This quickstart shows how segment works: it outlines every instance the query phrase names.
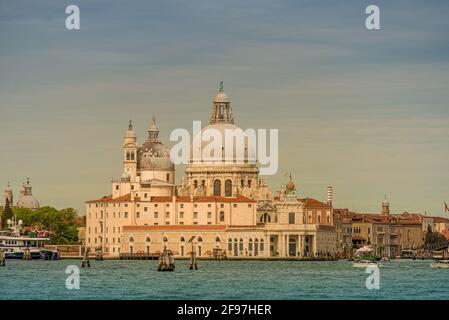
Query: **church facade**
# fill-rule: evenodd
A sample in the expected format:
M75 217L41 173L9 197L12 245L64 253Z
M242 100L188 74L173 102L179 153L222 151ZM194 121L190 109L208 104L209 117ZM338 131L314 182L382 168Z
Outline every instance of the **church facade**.
M161 141L154 116L148 130L148 136L140 146L131 121L125 134L122 147L123 157L123 172L120 178L111 182L111 195L86 202L86 245L94 249L100 247L105 255L116 257L121 254L158 253L165 248L172 250L176 256L188 256L193 249L200 257L211 257L218 252L229 257L288 257L292 256L311 257L335 252L336 234L333 222L332 192L328 193L327 201L323 202L310 198L298 197L292 178L274 194L269 187L266 178L260 177L257 162L248 161L252 151L245 147L244 161L216 161L212 163L191 157L179 185L175 185L175 167L170 158L170 151ZM227 129L236 129L229 98L221 88L214 98L209 125L202 130L215 129L222 133Z

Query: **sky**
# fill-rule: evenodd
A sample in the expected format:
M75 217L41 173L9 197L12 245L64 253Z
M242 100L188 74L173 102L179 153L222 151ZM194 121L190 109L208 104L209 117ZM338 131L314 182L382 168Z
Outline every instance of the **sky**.
M30 176L33 192L42 204L59 208L74 207L84 214L84 201L98 198L111 193L110 180L123 172L121 147L129 119L133 119L140 144L144 141L152 115L156 116L162 140L170 146L169 133L176 128L192 129L192 120L208 121L213 98L221 80L230 99L237 125L242 128L279 128L279 169L276 175L267 178L274 191L286 182L285 173L291 172L299 196L325 200L327 185L334 187L334 207L378 213L385 193L390 201L392 212L426 212L433 215L444 215L443 202L449 202L449 36L449 1L313 0L230 0L160 1L72 0L0 1L0 189L10 180L17 200L20 185ZM80 7L81 30L70 31L65 28L65 7L74 3ZM371 4L379 5L381 30L367 30L365 8ZM183 167L177 167L177 182L183 174Z

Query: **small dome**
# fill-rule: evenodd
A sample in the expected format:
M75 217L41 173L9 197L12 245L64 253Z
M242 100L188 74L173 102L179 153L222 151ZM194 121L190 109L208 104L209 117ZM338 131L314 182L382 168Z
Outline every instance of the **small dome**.
M121 180L124 181L129 181L130 179L130 174L127 172L123 172L121 176Z
M229 97L222 91L219 91L215 96L213 100L214 103L230 103Z
M288 191L291 191L295 189L295 184L291 181L287 183L286 188Z
M22 197L21 195L17 203L17 206L23 208L34 209L38 209L40 206L38 201L34 196L30 195L23 195Z

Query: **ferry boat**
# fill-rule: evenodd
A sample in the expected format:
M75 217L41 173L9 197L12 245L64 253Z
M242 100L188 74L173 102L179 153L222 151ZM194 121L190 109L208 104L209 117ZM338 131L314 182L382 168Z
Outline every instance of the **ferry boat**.
M51 240L50 238L44 237L38 237L20 236L20 230L22 225L22 221L19 221L16 225L15 221L8 220L9 229L0 231L0 248L5 254L5 259L23 259L26 250L29 250L31 259L40 259L55 260L59 258L59 253L52 250L44 249L43 245Z

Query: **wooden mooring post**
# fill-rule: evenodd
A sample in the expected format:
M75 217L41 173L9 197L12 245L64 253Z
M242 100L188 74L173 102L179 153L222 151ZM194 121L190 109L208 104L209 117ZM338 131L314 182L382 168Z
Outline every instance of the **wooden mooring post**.
M90 248L88 247L86 248L85 249L84 254L81 267L83 268L86 267L90 267L90 263L89 256Z
M31 260L31 252L29 248L25 248L27 249L24 249L23 260L27 260L27 261Z
M6 257L4 252L1 248L0 250L0 266L5 266Z
M103 260L103 252L102 247L97 247L96 250L96 255L95 260Z
M195 252L193 241L192 242L192 248L190 260L190 270L194 270L192 269L198 270L197 260L196 255L196 250Z

